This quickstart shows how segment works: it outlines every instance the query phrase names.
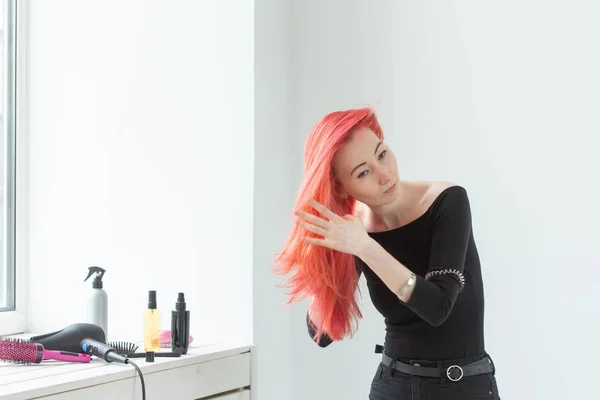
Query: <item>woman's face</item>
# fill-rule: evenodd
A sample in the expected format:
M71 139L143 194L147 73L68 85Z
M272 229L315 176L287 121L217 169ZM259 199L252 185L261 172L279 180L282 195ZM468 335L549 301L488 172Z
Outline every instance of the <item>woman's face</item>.
M336 155L334 162L334 170L341 187L342 195L349 196L369 206L381 206L391 203L396 197L397 190L396 185L399 179L396 160L395 156L387 144L379 140L372 130L365 128L354 132L350 140Z

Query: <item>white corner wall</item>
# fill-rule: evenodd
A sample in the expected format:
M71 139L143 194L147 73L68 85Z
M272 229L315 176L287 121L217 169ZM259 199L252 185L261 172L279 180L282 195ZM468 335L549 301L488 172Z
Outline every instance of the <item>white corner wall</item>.
M387 137L398 156L402 178L421 180L451 180L467 187L472 202L475 234L481 256L486 296L486 344L498 368L497 376L502 399L588 399L592 389L585 382L594 382L597 351L594 346L600 327L595 319L600 265L595 252L599 218L595 210L600 199L597 182L600 122L596 116L600 107L600 57L597 49L599 5L592 2L541 2L533 1L436 3L436 7L418 2L338 0L326 1L309 0L292 3L291 39L293 163L294 189L300 181L303 142L314 122L330 111L366 104L376 105ZM355 338L322 349L310 342L303 322L307 304L294 306L292 318L293 399L365 399L379 357L373 353L374 345L382 342L385 329L363 290L365 317Z
M291 375L291 365L295 362L291 356L292 336L290 329L290 310L285 305L287 298L284 291L276 286L282 282L281 277L272 275L274 254L279 251L292 224L290 212L294 196L291 173L293 165L290 161L291 129L289 117L291 109L290 57L291 53L289 38L289 0L255 0L255 110L254 225L253 292L254 314L253 327L254 341L257 347L258 400L290 400L292 396L292 383L296 378Z
M39 1L28 1L26 72L29 76L27 92L27 159L28 221L25 228L28 242L28 329L42 333L85 320L85 299L92 282L83 283L89 265L98 265L106 269L105 288L109 296L109 340L142 340L142 314L147 306L147 290L156 289L164 327L170 329L170 314L179 291L184 292L191 315L191 333L197 344L222 339L252 341L252 270L254 127L254 10L252 2L238 2L233 13L228 3L217 1L122 1L84 2L73 0Z

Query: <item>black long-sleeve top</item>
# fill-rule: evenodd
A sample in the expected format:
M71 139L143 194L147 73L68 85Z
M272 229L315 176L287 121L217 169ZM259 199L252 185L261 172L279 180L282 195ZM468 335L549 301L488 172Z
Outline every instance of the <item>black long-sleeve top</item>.
M411 296L407 303L402 302L362 260L356 257L357 267L365 276L372 303L384 318L386 327L385 348L387 354L402 360L419 359L439 360L479 356L485 352L484 337L484 294L480 262L473 234L470 204L466 190L461 186L452 186L442 191L422 216L404 226L386 231L368 233L390 254L415 274L416 282ZM333 342L326 334L317 341L322 348ZM315 328L307 315L306 321L311 338L316 333Z

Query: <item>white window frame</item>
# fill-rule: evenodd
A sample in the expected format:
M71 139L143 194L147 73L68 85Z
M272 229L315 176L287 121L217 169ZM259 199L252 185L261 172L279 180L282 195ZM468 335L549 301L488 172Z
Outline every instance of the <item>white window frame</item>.
M22 333L26 331L26 253L25 241L23 236L25 211L21 206L25 204L24 197L26 186L23 177L23 170L25 152L23 150L24 138L22 137L24 122L22 107L24 103L21 88L24 83L23 70L24 53L22 45L25 31L20 17L25 14L23 7L27 2L22 0L4 0L6 5L5 26L5 34L11 36L11 48L6 51L5 67L10 67L15 79L9 79L9 87L2 85L5 94L9 112L13 118L7 117L4 126L8 139L6 145L14 148L10 162L16 162L10 169L5 163L5 171L14 173L6 175L7 183L12 186L13 197L5 199L14 210L12 214L3 217L12 219L9 229L13 230L14 234L4 240L5 245L3 251L9 251L10 263L14 263L15 300L13 310L0 312L0 335ZM17 11L17 2L19 6Z

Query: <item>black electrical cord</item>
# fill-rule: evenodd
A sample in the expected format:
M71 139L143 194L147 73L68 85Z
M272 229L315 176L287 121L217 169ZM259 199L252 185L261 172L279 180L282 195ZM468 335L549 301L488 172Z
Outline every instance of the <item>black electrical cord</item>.
M143 375L140 368L139 368L137 364L136 364L132 361L128 359L127 359L126 363L131 364L136 370L140 378L142 389L142 399L145 400L146 400L145 388L145 384L144 380Z
M84 338L81 342L81 349L87 354L99 357L109 363L116 362L124 364L131 364L136 370L140 377L142 388L142 399L146 400L145 389L145 384L142 372L138 365L125 356L118 353L113 347L106 344L90 338Z

